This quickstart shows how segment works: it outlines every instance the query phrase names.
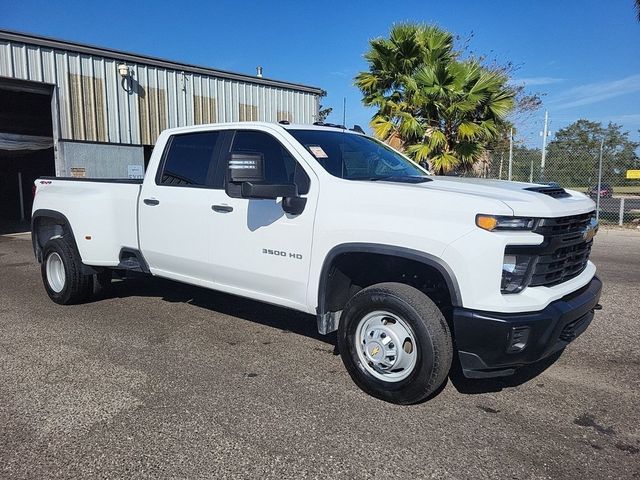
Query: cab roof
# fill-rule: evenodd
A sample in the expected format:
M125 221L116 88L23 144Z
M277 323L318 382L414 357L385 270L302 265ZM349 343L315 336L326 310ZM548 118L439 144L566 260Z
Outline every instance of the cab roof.
M226 127L230 129L237 129L257 127L281 128L285 130L304 130L331 131L359 135L363 135L363 133L341 126L333 124L299 124L275 122L255 121L248 121L246 122L222 122L170 128L166 130L172 134L206 130L209 127Z

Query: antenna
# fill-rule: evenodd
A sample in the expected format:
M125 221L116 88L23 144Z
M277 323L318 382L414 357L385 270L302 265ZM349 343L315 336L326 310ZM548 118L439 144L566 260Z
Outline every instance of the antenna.
M346 97L343 97L343 120L342 125L346 125Z

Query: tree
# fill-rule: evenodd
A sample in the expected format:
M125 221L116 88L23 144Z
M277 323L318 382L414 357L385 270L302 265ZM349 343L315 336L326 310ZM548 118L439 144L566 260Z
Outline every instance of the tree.
M610 122L606 127L598 122L581 119L557 132L553 141L549 142L545 172L545 179L559 182L568 187L582 187L595 185L597 181L600 147L603 140L603 182L619 186L629 183L625 178L626 170L640 168L640 160L636 152L640 146L640 142L635 142L629 139L629 133L623 131L620 125Z
M319 104L318 107L318 113L316 119L317 122L324 122L327 118L332 112L333 108L331 107L325 107L321 104ZM323 98L327 96L327 92L323 90L319 98Z
M377 108L371 123L375 135L382 140L391 141L418 162L428 163L431 169L440 173L470 169L473 164L486 157L489 144L498 139L506 124L506 117L514 108L517 91L508 85L508 75L500 68L488 68L475 58L462 59L454 49L452 34L436 26L409 23L392 26L389 38L378 38L370 41L370 49L365 55L370 70L358 73L354 82L362 92L364 105Z

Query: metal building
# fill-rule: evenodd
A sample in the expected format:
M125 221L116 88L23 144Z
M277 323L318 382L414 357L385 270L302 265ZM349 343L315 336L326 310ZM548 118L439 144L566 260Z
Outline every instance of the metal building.
M299 123L312 123L316 118L321 90L313 87L175 62L141 55L21 33L0 30L0 224L27 218L31 204L31 187L35 178L42 175L98 177L136 177L142 175L156 139L162 129L203 123L258 120L274 122L284 120Z

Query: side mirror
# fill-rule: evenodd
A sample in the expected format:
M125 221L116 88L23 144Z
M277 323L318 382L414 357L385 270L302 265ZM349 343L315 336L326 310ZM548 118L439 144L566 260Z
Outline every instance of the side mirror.
M241 195L243 198L274 199L282 197L282 208L284 212L293 215L298 215L302 213L306 205L307 199L298 196L297 186L293 184L255 184L252 182L243 182L241 185Z
M262 153L254 152L237 152L231 154L228 164L228 173L229 181L234 183L251 182L261 182L265 180L264 165L264 157Z
M282 208L284 212L293 215L298 215L302 213L306 205L307 199L302 197L296 196L288 196L283 198L282 203Z
M241 194L243 198L275 199L281 197L297 197L297 187L293 184L258 184L246 181L241 184Z

